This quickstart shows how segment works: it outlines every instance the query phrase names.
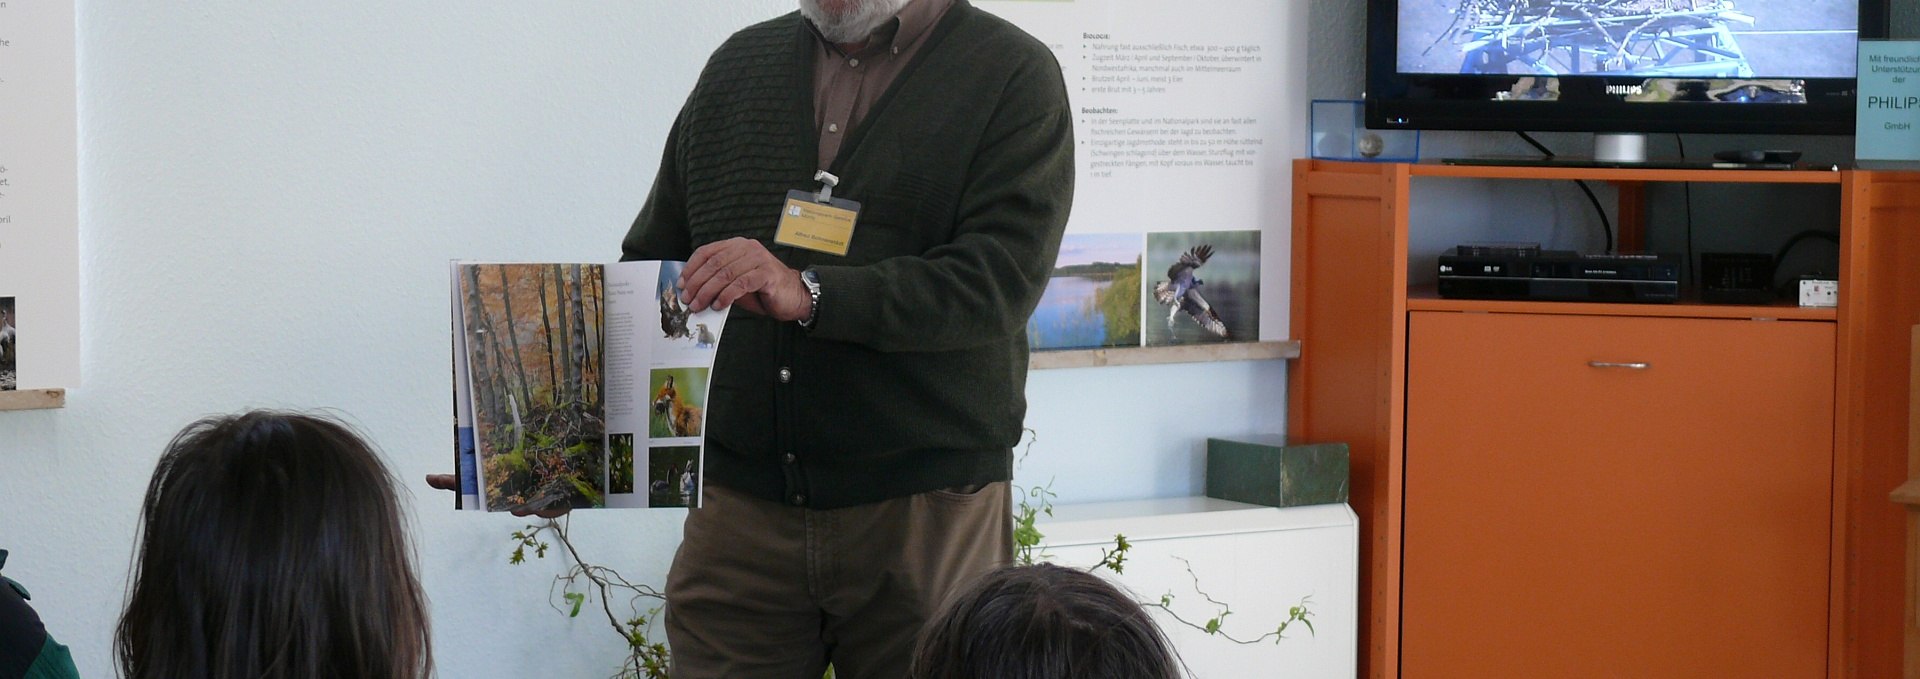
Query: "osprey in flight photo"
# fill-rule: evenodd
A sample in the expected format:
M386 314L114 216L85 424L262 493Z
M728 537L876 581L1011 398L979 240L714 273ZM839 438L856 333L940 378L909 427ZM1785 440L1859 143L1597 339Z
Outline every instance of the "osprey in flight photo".
M1226 326L1199 291L1204 282L1195 276L1196 271L1208 261L1214 252L1210 244L1201 244L1182 254L1177 262L1169 268L1166 281L1156 283L1154 288L1155 298L1161 304L1171 307L1167 318L1168 328L1172 329L1180 312L1184 311L1196 323L1210 333L1221 338L1228 338L1229 334Z

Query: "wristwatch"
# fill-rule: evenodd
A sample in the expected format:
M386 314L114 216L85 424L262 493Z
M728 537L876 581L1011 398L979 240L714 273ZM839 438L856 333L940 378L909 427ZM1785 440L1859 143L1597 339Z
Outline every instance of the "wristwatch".
M810 328L814 326L819 312L821 292L821 288L816 271L810 267L800 273L800 280L806 288L810 298L810 309L807 317L798 321L799 325L804 328Z

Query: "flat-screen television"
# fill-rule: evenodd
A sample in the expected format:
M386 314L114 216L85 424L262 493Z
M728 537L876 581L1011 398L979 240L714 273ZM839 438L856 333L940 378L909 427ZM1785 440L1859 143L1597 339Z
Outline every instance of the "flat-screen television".
M1852 134L1854 127L1858 41L1887 36L1887 0L1369 0L1366 121L1374 129L1573 131L1605 133L1665 133Z

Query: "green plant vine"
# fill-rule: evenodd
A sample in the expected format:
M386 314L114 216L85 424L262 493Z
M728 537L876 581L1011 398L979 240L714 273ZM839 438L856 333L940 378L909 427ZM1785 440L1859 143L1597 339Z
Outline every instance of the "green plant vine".
M1316 634L1312 623L1311 596L1306 596L1288 610L1288 617L1273 630L1252 638L1239 638L1225 630L1226 619L1233 613L1230 605L1216 599L1201 588L1199 578L1187 559L1173 556L1183 564L1193 584L1193 590L1219 611L1203 621L1193 621L1172 608L1175 596L1170 590L1155 601L1139 601L1142 606L1161 610L1177 623L1237 644L1250 645L1271 640L1277 644L1291 625L1298 623L1307 628L1310 634ZM1048 559L1044 544L1045 534L1037 528L1039 516L1053 517L1053 500L1058 496L1052 489L1053 479L1042 485L1016 488L1019 496L1015 509L1014 561L1023 566ZM1102 547L1100 560L1086 569L1090 572L1106 569L1122 575L1132 546L1124 534L1115 534L1112 547ZM1025 460L1037 438L1037 433L1027 428L1028 440L1015 465Z
M1014 512L1014 562L1020 565L1032 565L1038 560L1044 561L1048 557L1042 545L1045 535L1037 526L1040 515L1052 516L1052 499L1056 497L1051 488L1052 480L1046 486L1016 487L1020 497Z
M585 561L568 534L568 516L531 525L510 534L514 545L508 561L515 565L527 563L529 551L534 559L545 559L551 547L548 538L559 544L571 562L566 571L556 576L550 586L549 605L570 618L577 618L591 600L606 618L608 625L627 643L628 655L611 679L671 679L668 647L656 639L655 627L665 606L666 593L652 586L632 583L613 569ZM1169 590L1156 601L1139 601L1142 606L1161 610L1178 623L1237 644L1248 645L1271 641L1278 643L1292 624L1299 623L1313 633L1309 595L1288 610L1288 617L1273 630L1252 638L1238 638L1224 628L1233 609L1204 591L1190 561L1176 556L1185 566L1195 592L1218 612L1203 621L1192 620L1172 608L1176 596ZM1014 510L1014 563L1029 565L1051 558L1044 548L1045 535L1038 527L1040 516L1053 517L1053 501L1057 498L1051 478L1045 485L1014 486L1019 498ZM1111 547L1102 547L1100 561L1086 568L1090 572L1106 569L1122 575L1133 545L1124 534L1116 534ZM1028 428L1026 443L1015 465L1025 460L1038 436ZM623 598L627 614L614 613ZM830 666L824 679L834 678Z
M1289 607L1287 619L1283 620L1275 629L1257 637L1245 639L1235 637L1224 629L1226 618L1232 614L1232 609L1227 603L1217 600L1200 588L1200 582L1189 561L1182 557L1170 557L1182 562L1193 583L1193 590L1211 605L1218 607L1218 613L1202 622L1195 622L1171 608L1175 598L1171 591L1164 593L1158 601L1141 602L1143 606L1159 609L1180 624L1237 644L1246 645L1258 644L1270 639L1276 644L1283 639L1287 629L1295 623L1299 623L1308 629L1310 634L1317 634L1310 619L1313 614L1309 607L1312 596L1304 596L1297 605Z
M632 583L613 569L592 564L583 559L569 536L567 519L548 519L511 534L516 545L509 558L511 564L525 564L528 550L532 550L535 559L544 559L550 545L542 538L549 536L561 545L571 560L570 568L555 577L550 589L549 604L570 618L579 616L589 598L594 599L610 625L625 642L629 651L620 668L610 679L670 679L670 660L667 645L655 640L655 627L665 603L665 593L649 585ZM615 614L616 602L624 596L627 614ZM551 603L556 599L566 602L566 608ZM648 600L656 603L644 606L640 603Z

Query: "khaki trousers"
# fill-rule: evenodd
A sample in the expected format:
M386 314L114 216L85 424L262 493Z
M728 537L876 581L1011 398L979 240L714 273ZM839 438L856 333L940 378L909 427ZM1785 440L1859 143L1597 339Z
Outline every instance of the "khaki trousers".
M1012 545L1011 488L1000 481L971 492L936 491L843 509L809 510L758 499L730 489L707 486L701 508L690 511L667 581L666 626L674 679L819 679L830 662L838 679L899 679L906 677L917 634L951 591L975 576L1011 562Z

